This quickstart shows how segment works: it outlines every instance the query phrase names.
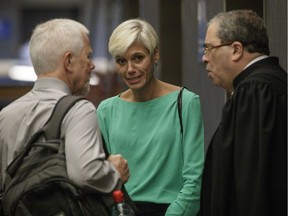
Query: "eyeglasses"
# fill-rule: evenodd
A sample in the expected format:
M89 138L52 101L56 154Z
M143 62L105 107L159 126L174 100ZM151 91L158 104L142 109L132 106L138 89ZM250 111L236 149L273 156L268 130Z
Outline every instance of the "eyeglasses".
M228 46L232 44L234 42L228 42L230 43L225 43L213 46L206 46L204 43L204 47L203 50L204 54L208 53L209 52L213 49L219 48L224 46Z

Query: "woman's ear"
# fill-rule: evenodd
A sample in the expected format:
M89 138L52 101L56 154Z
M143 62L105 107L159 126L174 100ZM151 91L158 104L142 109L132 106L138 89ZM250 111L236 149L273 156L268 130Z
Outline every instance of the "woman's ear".
M160 58L160 55L159 50L157 47L154 49L153 58L154 63L157 63Z

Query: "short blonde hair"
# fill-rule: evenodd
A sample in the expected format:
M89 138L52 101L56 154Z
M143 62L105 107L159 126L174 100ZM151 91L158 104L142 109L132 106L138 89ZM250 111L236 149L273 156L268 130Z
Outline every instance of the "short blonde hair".
M123 55L133 43L140 43L144 45L149 51L151 55L154 53L155 47L156 49L159 45L158 46L159 41L158 36L154 28L146 21L139 19L131 19L126 21L125 21L118 26L113 32L109 40L109 42L108 46L110 54L114 57Z
M89 34L88 30L85 26L78 22L73 20L59 18L61 19L53 19L43 23L37 26L33 32L31 37L29 46L30 52L30 57L36 74L54 71L57 67L62 56L68 51L72 52L76 56L80 54L84 46L84 38L85 34Z

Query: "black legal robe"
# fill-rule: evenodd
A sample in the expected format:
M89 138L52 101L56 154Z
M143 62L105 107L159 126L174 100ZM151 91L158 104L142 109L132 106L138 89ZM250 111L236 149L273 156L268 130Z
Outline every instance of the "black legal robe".
M278 58L274 57L270 57L259 61L250 66L237 76L233 83L235 88L234 93L224 106L222 114L222 120L212 139L207 151L202 183L200 215L205 216L287 216L287 74L279 65Z

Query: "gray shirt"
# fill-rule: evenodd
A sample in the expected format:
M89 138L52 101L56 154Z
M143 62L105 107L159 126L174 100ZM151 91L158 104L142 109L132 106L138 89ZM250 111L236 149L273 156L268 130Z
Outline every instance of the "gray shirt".
M101 133L97 123L95 106L87 100L81 100L74 105L64 118L61 129L61 136L65 138L65 150L68 176L75 184L83 188L96 190L103 193L110 193L116 188L121 188L120 176L112 164L105 159L105 155L102 144ZM1 172L0 181L2 187L5 176L5 170L10 162L21 152L30 137L45 124L51 114L55 104L60 97L71 93L66 84L61 80L50 78L41 78L36 81L32 90L3 109L0 113L0 168Z

